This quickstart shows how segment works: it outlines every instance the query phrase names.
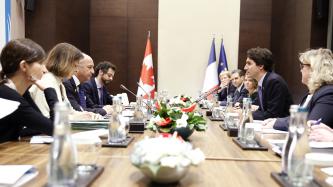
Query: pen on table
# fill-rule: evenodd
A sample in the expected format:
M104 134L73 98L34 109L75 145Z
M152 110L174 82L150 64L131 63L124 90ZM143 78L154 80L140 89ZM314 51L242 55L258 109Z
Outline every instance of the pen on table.
M322 118L319 118L319 119L312 123L310 124L313 125L319 125L322 120Z

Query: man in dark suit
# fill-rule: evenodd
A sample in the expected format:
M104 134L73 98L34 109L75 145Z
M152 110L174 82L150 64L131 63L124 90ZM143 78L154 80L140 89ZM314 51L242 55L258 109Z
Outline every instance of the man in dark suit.
M246 70L246 75L257 80L258 82L258 91L259 109L253 113L253 118L259 120L263 120L268 118L279 117L285 117L289 115L289 108L292 103L292 98L288 88L287 84L283 78L279 75L273 72L272 71L273 64L272 53L268 49L258 47L247 50L247 55L246 64L243 70Z
M102 107L106 105L112 105L112 98L107 90L106 85L110 83L113 79L116 70L116 66L110 62L106 61L103 61L98 64L95 69L95 73L94 74L95 76L88 81L83 84L83 87L85 91L86 99L88 104L92 104L93 106L97 106Z
M235 87L236 89L233 96L232 101L234 103L241 103L243 98L246 97L248 97L248 92L245 87L244 84L245 72L242 70L236 69L238 70L233 70L231 75L231 79L232 83Z
M106 115L108 113L112 110L110 106L107 106L102 108L98 106L94 107L86 98L87 98L84 91L83 86L82 86L84 82L89 80L94 72L94 68L93 70L94 65L93 61L90 56L84 54L84 58L77 63L77 68L72 77L69 79L63 82L64 85L66 89L66 93L69 101L74 109L78 111L87 111L97 113L102 115Z

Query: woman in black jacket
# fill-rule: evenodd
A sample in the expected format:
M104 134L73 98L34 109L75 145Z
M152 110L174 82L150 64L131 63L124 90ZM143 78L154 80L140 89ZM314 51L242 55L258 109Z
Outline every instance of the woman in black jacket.
M300 54L299 61L300 59L300 70L302 74L302 83L306 85L309 89L309 93L303 100L300 106L308 109L308 120L316 120L321 119L323 123L328 124L332 129L333 125L333 116L331 112L333 109L333 55L331 51L332 50L320 48L315 50L309 50L305 52ZM272 127L275 129L288 131L289 117L285 118L270 119L265 120L264 127Z
M42 115L28 94L27 90L32 84L36 84L40 89L44 90L45 95L47 98L51 109L57 100L55 96L56 94L54 89L50 88L46 88L38 83L43 74L43 62L45 55L44 50L36 43L29 39L16 39L7 43L3 49L0 56L1 66L2 66L0 88L0 98L9 100L19 102L18 109L6 116L0 119L0 142L3 142L13 140L17 140L23 128L26 127L33 130L50 135L52 135L53 129L52 121Z

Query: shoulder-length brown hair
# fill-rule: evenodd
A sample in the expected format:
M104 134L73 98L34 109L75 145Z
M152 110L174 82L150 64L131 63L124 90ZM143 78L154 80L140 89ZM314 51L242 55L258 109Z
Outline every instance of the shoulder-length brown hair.
M21 61L25 61L26 63L31 64L35 62L42 62L45 56L45 53L41 46L29 39L25 38L20 38L22 39L15 39L10 41L6 44L2 50L0 57L0 60L2 67L1 75L1 79L9 78L13 76L19 69L19 65Z
M46 62L46 67L48 71L59 77L66 77L70 76L73 72L75 67L75 63L83 58L82 52L74 46L68 43L60 43L51 49L47 57Z

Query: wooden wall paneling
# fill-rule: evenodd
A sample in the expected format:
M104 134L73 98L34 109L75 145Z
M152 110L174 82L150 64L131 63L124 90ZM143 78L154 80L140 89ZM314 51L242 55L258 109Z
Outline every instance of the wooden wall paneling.
M34 11L30 12L29 11L25 11L25 33L26 37L31 39L33 40L42 46L46 51L50 49L50 48L54 46L55 35L56 31L56 22L55 24L56 16L56 0L50 0L46 1L35 1L35 7Z
M158 16L158 0L128 0L128 17L131 18L157 18Z
M281 1L273 1L272 20L272 41L271 45L275 63L275 69L287 82L295 103L299 103L302 98L307 92L306 86L301 83L301 75L299 65L298 54L302 52L310 47L311 19L312 5L311 1L293 0L283 0Z
M329 4L329 0L314 0L313 2L312 11L311 40L311 48L318 48L322 47L323 48L327 48L327 38L328 22ZM321 1L322 2L322 6L321 8L317 6L317 1ZM322 17L318 16L318 12L322 12Z
M127 16L127 1L129 0L89 0L91 1L91 5L90 14L92 17L101 16L117 17L121 17L126 18Z
M139 0L141 1L133 0L129 0L128 3L128 68L128 74L131 75L127 77L127 83L130 89L136 92L138 87L137 83L139 80L147 39L147 35L149 29L151 32L151 38L153 62L155 82L157 87L157 67L157 56L158 22L158 1L154 0ZM131 96L131 100L134 100L135 98Z
M127 18L117 17L92 17L91 20L91 44L90 42L91 49L90 51L96 66L99 61L103 61L105 60L110 61L117 66L116 73L114 79L108 87L109 87L111 94L115 94L123 91L119 87L120 83L126 85L127 75L128 77L127 68Z
M112 1L104 0L96 0L91 1L90 28L90 52L96 63L101 60L111 60L117 67L117 71L114 79L109 88L112 94L123 92L125 92L119 88L120 84L123 84L136 93L137 89L137 83L139 79L146 44L147 30L151 30L151 37L155 75L155 80L157 80L157 31L158 1L154 0L116 0ZM131 101L135 100L135 97L129 95Z
M138 86L137 85L140 76L144 55L147 39L147 33L149 29L151 32L151 36L150 38L152 47L153 65L154 71L155 83L157 86L157 67L158 69L157 60L157 19L129 19L128 26L128 44L129 42L128 49L128 71L129 75L127 81L129 87L133 90L137 91Z
M270 48L271 38L270 34L271 32L271 16L272 0L241 0L240 17L240 21L239 44L239 49L238 68L243 69L245 64L246 56L246 51L251 48L259 46L262 47Z
M77 47L84 52L88 54L90 49L89 46L89 29L90 23L89 25L90 11L90 0L57 0L56 10L56 35L55 42L58 43L63 42L67 42L72 44Z
M91 1L90 30L90 49L91 55L95 61L95 65L100 61L107 60L112 62L117 66L117 70L114 79L109 86L110 93L113 94L124 92L118 87L122 84L126 85L128 73L127 66L127 0L117 0L113 1L101 0L95 0Z
M45 1L35 1L35 10L31 12L26 11L26 37L30 38L34 40L38 43L47 51L55 45L60 42L67 42L71 43L83 51L88 52L89 50L89 12L90 0L73 0L69 1L65 0L49 0Z

